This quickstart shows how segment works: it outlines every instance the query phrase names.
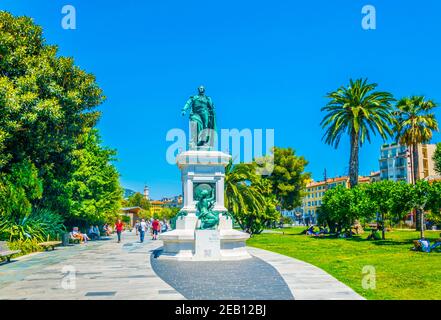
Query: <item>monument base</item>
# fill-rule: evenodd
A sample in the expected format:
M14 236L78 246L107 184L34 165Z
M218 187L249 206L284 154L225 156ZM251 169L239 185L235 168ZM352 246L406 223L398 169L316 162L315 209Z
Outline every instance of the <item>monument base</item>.
M158 258L163 259L171 259L184 260L201 261L205 260L209 261L228 260L238 260L252 258L246 249L246 241L249 237L249 234L232 229L226 230L190 230L176 229L171 231L160 234L159 239L163 241L164 245L161 253Z
M231 260L252 258L246 249L246 241L250 235L233 229L232 220L228 215L224 203L224 192L225 168L231 160L231 156L220 151L198 150L190 150L180 153L177 157L177 163L181 171L184 197L182 214L176 221L176 229L159 235L159 239L163 241L164 245L163 250L159 257L161 259L168 258L182 260ZM199 200L195 198L197 188L203 187L212 190L215 200L213 211L219 214L219 221L216 230L200 230L201 222L198 218L196 206Z

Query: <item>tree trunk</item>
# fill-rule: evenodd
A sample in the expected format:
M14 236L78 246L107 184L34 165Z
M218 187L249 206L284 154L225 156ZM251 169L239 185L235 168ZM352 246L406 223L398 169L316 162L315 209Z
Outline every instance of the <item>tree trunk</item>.
M412 148L412 157L413 173L412 171L413 179L413 180L414 185L418 179L419 181L419 164L418 149L418 145L413 143ZM416 230L419 231L423 232L423 218L423 214L421 209L417 209L415 210Z
M413 144L412 147L412 153L413 171L413 183L415 184L416 182L419 178L418 172L419 172L418 146L417 144Z
M417 231L422 231L422 213L420 209L416 209L415 212L416 228Z
M353 131L351 132L350 143L350 150L349 171L349 180L350 188L351 188L355 187L358 183L359 161L359 132L355 132Z
M382 224L382 240L385 240L385 227L384 218L384 214L381 214Z
M420 212L420 233L421 239L424 239L425 235L424 231L425 229L424 216L424 212L423 210L419 210Z

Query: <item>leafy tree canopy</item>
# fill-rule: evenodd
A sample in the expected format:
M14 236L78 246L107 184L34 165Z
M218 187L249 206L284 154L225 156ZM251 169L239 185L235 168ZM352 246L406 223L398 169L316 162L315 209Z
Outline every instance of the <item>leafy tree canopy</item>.
M41 198L42 192L42 185L41 181L38 177L37 171L34 165L30 161L26 160L25 161L11 165L11 170L9 174L4 173L0 173L0 218L3 220L9 220L16 222L28 216L32 210L32 206L30 201Z
M100 114L95 109L105 98L95 81L95 77L75 66L72 58L57 56L57 46L47 45L42 35L42 29L27 17L15 17L1 10L0 15L0 106L0 170L7 172L11 170L14 163L18 163L25 159L31 159L43 181L43 196L41 204L58 212L65 212L69 210L69 200L64 188L75 169L73 152L78 146L78 137L96 124Z
M259 173L259 168L256 162L247 164L243 163L235 165L231 163L226 167L225 188L225 203L226 207L235 220L241 227L244 230L252 234L261 232L265 226L274 221L278 221L280 217L280 213L276 209L277 200L272 191L272 184L268 179L264 179Z
M272 155L269 157L258 159L256 161L261 169L264 164L267 168L269 167L268 163L273 162L271 174L265 176L271 183L273 192L275 195L279 205L282 209L291 210L300 205L304 194L304 190L307 182L310 178L310 173L305 172L305 168L309 162L302 156L298 156L292 148L284 148L274 147L272 151Z
M151 206L150 201L144 197L141 193L137 192L133 194L127 198L129 199L124 200L123 205L129 207L139 207L143 209L144 210L149 210Z
M75 170L70 181L66 184L66 188L68 195L70 209L68 218L72 217L78 219L84 220L92 223L115 220L119 211L122 198L123 191L119 183L119 174L116 169L111 163L117 153L113 150L101 147L100 140L97 130L94 129L80 137L81 147L73 152L73 163Z

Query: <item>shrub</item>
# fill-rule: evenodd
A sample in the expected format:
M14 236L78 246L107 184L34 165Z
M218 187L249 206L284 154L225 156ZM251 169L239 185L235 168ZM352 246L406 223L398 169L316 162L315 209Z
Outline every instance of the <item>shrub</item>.
M380 232L379 231L375 231L372 233L372 237L371 240L381 240L382 238L382 236Z
M45 241L52 238L53 239L57 238L60 234L65 232L65 228L63 224L63 218L59 215L45 209L35 209L30 215L20 219L18 223L12 219L5 219L0 222L0 239L5 239L11 242L20 240L23 241L27 239L35 239L40 242Z
M283 216L281 220L282 223L285 224L291 224L293 223L293 219L291 217L287 216Z
M42 247L38 245L39 241L35 238L31 239L26 239L13 241L8 243L10 250L21 250L21 252L15 256L25 255L31 253L39 251L42 251L43 249Z

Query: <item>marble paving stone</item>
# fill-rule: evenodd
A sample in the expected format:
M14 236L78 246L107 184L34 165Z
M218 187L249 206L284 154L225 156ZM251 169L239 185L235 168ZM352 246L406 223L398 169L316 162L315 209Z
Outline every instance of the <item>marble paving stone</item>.
M88 292L87 291L86 296L114 296L116 293L116 291L111 291L105 292L105 291L103 292Z

